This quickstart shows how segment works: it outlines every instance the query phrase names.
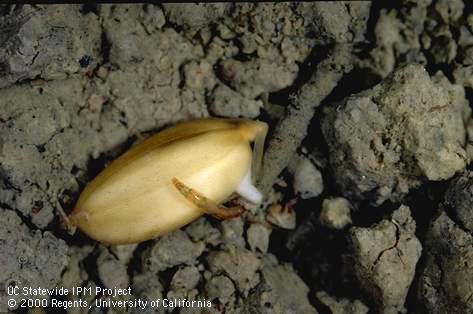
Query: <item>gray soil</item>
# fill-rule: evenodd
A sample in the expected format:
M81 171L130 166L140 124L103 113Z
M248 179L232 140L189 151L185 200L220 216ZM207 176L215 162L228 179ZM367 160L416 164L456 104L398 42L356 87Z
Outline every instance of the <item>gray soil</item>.
M68 295L62 301L133 300L179 299L212 301L212 308L181 307L167 308L67 308L68 313L473 313L473 124L473 4L467 0L400 1L392 5L382 2L231 3L142 5L114 4L84 5L0 5L0 312L57 313L54 307L20 308L22 295L12 296L7 293L14 287L74 287L131 288L132 296ZM69 235L61 224L61 210L69 212L88 183L116 157L166 126L201 117L260 119L270 125L259 188L265 195L265 201L259 208L238 200L249 208L241 217L224 221L205 216L179 230L147 242L125 246L105 246L79 232ZM17 303L10 308L7 303L11 298Z

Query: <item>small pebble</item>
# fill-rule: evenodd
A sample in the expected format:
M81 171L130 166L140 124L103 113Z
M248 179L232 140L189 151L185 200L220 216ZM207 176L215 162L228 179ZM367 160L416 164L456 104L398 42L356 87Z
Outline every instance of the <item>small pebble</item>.
M350 212L350 203L344 198L339 197L335 198L325 199L322 204L322 209L319 218L321 224L329 228L334 229L340 230L344 228L352 223Z
M263 253L267 252L269 244L269 238L271 233L271 229L269 227L259 223L254 223L248 228L247 233L247 241L250 246L251 250L254 251L258 250Z
M321 174L315 166L309 159L305 158L300 158L297 164L293 167L294 181L294 192L298 195L303 199L307 199L319 196L323 191L323 179Z

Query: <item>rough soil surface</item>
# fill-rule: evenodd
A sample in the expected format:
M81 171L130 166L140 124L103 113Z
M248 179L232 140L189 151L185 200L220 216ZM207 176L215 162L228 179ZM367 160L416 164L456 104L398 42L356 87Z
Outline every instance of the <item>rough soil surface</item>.
M473 279L473 268L471 264L473 256L473 238L471 234L463 230L450 219L446 213L443 213L432 222L428 235L428 240L426 244L427 252L425 259L425 267L420 275L418 290L418 296L428 312L470 313L473 312L473 300L472 302L473 289L471 282Z
M361 199L372 198L378 205L387 199L400 200L411 188L419 186L424 178L435 181L449 179L465 167L468 158L465 149L465 123L469 117L470 110L466 101L462 96L459 101L453 92L431 79L425 69L418 65L408 65L396 71L384 81L371 89L349 97L338 106L330 107L323 121L324 133L330 147L330 160L337 180L345 194Z
M421 255L422 248L420 242L415 236L415 223L411 217L409 208L403 205L393 213L390 220L383 220L370 228L352 227L349 235L353 248L353 254L349 259L353 259L348 267L353 267L354 274L361 286L377 304L381 312L388 313L395 313L402 312L407 293L415 273L416 265Z
M471 163L473 156L473 4L460 0L401 1L397 4L362 2L238 3L39 5L0 5L0 273L0 312L54 313L54 309L7 307L7 299L19 300L21 296L7 296L9 287L74 287L131 288L132 295L115 297L81 294L62 298L69 301L182 299L212 301L212 308L113 308L68 308L69 313L473 313L473 177ZM256 118L269 124L262 176L257 184L266 199L257 207L240 198L231 200L250 209L243 216L222 222L206 215L183 228L147 242L124 246L105 246L78 232L71 236L63 229L61 211L71 212L83 188L115 158L166 126L201 117Z

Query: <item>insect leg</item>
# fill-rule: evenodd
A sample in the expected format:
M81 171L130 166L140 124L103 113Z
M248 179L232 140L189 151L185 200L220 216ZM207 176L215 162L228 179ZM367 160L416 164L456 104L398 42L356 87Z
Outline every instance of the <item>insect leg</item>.
M174 177L171 181L179 192L189 201L206 213L212 215L217 218L221 219L225 219L234 218L239 216L246 210L240 206L228 208L224 206L220 205L209 199L203 195L199 192L189 187Z

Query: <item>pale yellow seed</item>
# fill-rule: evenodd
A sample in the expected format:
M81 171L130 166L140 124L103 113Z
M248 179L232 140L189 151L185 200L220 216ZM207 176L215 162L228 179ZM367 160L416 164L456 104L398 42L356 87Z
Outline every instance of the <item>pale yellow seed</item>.
M135 243L151 239L186 225L202 215L204 211L184 197L171 182L174 177L214 202L221 203L233 194L249 171L258 172L260 167L262 148L267 129L266 123L256 121L221 119L201 119L180 124L162 131L134 147L115 161L86 186L69 218L71 224L76 226L93 239L110 244ZM251 142L255 142L255 154L251 148Z

